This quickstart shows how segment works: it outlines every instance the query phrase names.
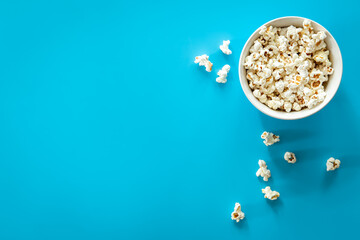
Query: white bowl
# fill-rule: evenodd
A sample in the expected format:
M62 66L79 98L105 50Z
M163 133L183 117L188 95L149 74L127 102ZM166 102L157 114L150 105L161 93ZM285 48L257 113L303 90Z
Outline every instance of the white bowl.
M255 31L250 37L243 48L240 58L239 65L239 76L241 85L244 92L249 101L259 110L265 114L275 118L287 120L293 120L307 117L317 112L327 105L336 93L341 81L343 66L341 53L337 43L331 34L322 26L316 22L309 19L315 32L322 31L326 33L327 37L325 40L327 47L330 52L329 58L332 63L332 67L334 68L334 74L329 76L329 79L325 88L326 96L325 100L312 109L305 109L298 111L287 112L278 110L274 110L262 103L256 98L254 96L248 84L248 80L246 78L246 70L243 65L246 57L249 55L249 51L255 40L260 36L259 33L260 28ZM305 18L299 17L283 17L275 19L264 24L265 26L286 27L292 25L297 27L301 27Z

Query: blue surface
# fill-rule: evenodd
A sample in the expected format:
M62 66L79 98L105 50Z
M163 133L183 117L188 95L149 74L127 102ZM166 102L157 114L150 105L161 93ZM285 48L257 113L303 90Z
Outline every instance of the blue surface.
M47 239L157 239L262 239L266 233L272 239L338 239L358 236L360 163L359 142L360 130L359 87L357 47L360 19L358 4L347 1L310 4L285 1L274 3L267 1L121 1L1 1L0 8L0 239ZM341 49L344 63L343 80L338 92L330 104L314 116L298 121L283 121L270 118L256 110L244 96L239 83L237 69L240 52L246 40L255 29L269 20L286 15L299 15L318 21L334 35ZM269 185L281 193L280 199L272 203L264 199L260 189L267 185L255 176L258 158L266 160L272 173ZM205 52L214 63L214 72L208 73L193 63L194 57ZM281 142L267 149L259 136L264 129L281 135ZM246 215L245 220L237 224L229 218L235 203L240 202ZM231 66L227 85L215 83L216 73L225 63ZM325 162L331 155L343 161L339 170L329 173L325 172ZM232 56L224 56L218 48L224 39L231 39ZM292 166L283 160L284 151L295 151L299 161Z

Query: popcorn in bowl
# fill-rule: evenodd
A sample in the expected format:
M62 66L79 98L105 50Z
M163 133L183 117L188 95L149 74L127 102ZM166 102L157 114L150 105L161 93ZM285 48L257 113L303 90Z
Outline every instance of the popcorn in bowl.
M295 111L299 111L306 108L310 109L315 107L325 99L326 93L324 90L324 85L328 80L328 76L334 73L325 41L326 36L325 32L321 31L315 33L309 20L305 20L301 28L290 26L286 28L279 28L271 26L262 26L259 31L260 37L254 41L249 54L245 59L243 65L246 70L246 76L249 86L252 91L254 96L262 103L274 110L279 110L288 112Z

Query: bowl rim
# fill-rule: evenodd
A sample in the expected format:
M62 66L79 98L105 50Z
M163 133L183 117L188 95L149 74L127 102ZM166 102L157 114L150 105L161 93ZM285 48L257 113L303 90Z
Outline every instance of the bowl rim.
M326 106L333 98L336 94L340 85L342 79L343 69L343 63L341 51L338 44L336 40L332 35L327 29L317 22L311 19L303 17L297 16L286 16L273 19L263 24L254 31L249 37L243 47L240 56L238 70L239 78L242 89L247 99L251 102L253 106L263 113L271 117L284 120L295 120L305 118L310 116L318 112ZM245 80L242 80L242 76L241 71L243 67L242 59L244 58L244 52L246 48L250 43L250 41L259 31L261 26L268 25L272 24L273 22L285 19L294 19L292 18L304 20L307 19L314 23L315 23L325 30L327 34L334 42L335 48L339 49L338 50L339 56L336 57L339 59L338 69L335 70L340 73L338 82L333 88L334 92L330 95L327 95L327 99L312 109L305 109L298 111L294 112L285 112L271 109L266 105L262 103L254 97L253 98L249 97L249 93L246 92L245 88L249 88L251 90L248 85L248 81L245 77ZM299 113L294 115L291 115L292 113ZM302 112L304 114L298 114ZM252 96L252 90L251 94Z

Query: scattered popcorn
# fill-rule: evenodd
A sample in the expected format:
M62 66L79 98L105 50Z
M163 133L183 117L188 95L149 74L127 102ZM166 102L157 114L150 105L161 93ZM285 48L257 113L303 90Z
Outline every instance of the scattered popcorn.
M332 157L328 159L326 164L327 170L328 171L332 171L340 167L340 162L341 164L340 160L336 159L335 159Z
M234 211L232 212L231 217L232 220L236 220L236 222L240 222L239 221L244 219L245 218L245 214L241 211L241 205L239 203L235 203Z
M265 189L262 189L262 193L266 194L264 196L264 198L266 198L270 200L276 200L280 195L280 193L276 191L272 191L268 185Z
M280 140L279 136L275 135L272 133L264 131L261 136L262 139L264 139L263 143L267 146L273 145L275 143L280 141ZM275 102L274 104L276 104Z
M205 66L207 72L211 72L213 64L208 60L209 58L210 57L205 54L200 56L195 57L195 61L193 62L198 63L199 63L199 66Z
M227 75L230 70L230 66L226 64L226 65L223 66L222 70L219 70L217 74L220 77L216 78L216 82L221 83L226 83L227 81Z
M227 55L233 54L232 53L232 52L229 48L230 40L226 40L226 41L224 40L222 45L220 45L220 48L223 53Z
M296 162L296 158L294 153L290 152L286 152L284 156L284 159L289 163L294 163Z
M259 168L256 173L256 176L259 177L259 176L263 177L264 182L269 180L267 179L271 177L271 173L269 169L267 169L267 166L265 161L263 160L259 160L258 163L259 164Z
M274 110L279 110L288 112L295 111L299 111L305 108L313 108L325 100L326 94L324 90L324 85L328 80L329 75L333 74L334 70L331 66L332 64L329 58L329 53L325 42L326 34L322 31L315 33L311 25L310 20L304 20L302 27L290 26L286 28L279 28L271 26L262 26L259 31L260 37L256 40L250 49L250 53L245 59L244 66L247 71L247 79L255 97L261 102Z

